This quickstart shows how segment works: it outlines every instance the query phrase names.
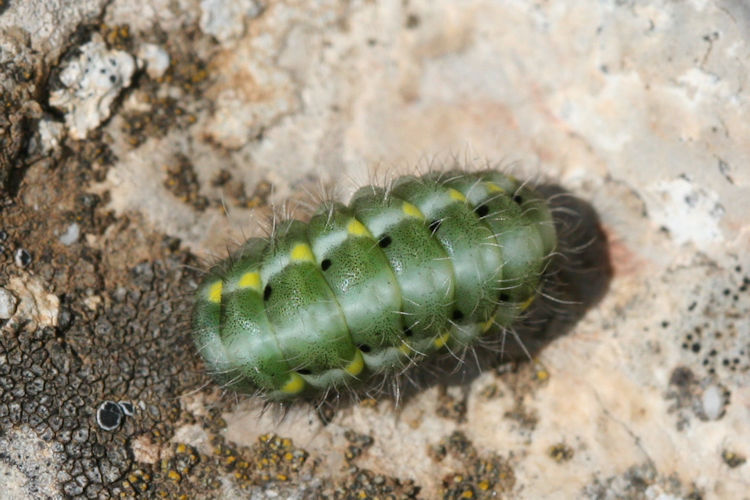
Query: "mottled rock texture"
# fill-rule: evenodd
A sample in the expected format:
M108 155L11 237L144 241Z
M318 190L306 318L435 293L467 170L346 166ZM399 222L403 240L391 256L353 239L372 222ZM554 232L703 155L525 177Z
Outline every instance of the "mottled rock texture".
M197 498L349 496L442 497L581 498L747 498L750 421L750 94L746 83L750 58L750 8L742 1L641 2L357 1L128 1L0 0L0 286L17 300L0 321L0 448L0 479L15 498L179 494ZM595 208L608 241L613 274L605 295L528 362L499 365L462 384L427 383L394 409L392 400L366 401L328 413L326 426L310 407L293 408L282 422L252 399L224 394L207 377L189 339L187 319L199 269L262 228L273 204L304 202L324 191L345 197L363 183L452 162L513 167L520 176L559 184ZM65 89L64 70L99 38L108 52L126 54L135 64L132 76L82 136L50 99ZM109 400L132 402L135 412L111 432L97 427L96 408ZM602 261L590 263L592 273L607 271ZM79 237L65 238L75 223ZM559 302L558 311L578 306Z

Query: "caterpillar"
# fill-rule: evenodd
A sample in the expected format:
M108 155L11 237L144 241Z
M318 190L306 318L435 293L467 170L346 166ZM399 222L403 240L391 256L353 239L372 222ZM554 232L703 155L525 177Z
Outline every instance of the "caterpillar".
M543 196L514 177L492 170L474 172L448 171L398 177L387 187L365 186L356 191L348 205L333 201L322 202L308 222L290 219L279 222L271 237L248 239L234 255L212 267L197 291L192 321L193 341L217 382L234 391L262 395L273 402L320 396L335 388L366 386L366 382L398 372L440 352L466 349L494 330L508 328L534 300L548 262L558 243L551 212Z

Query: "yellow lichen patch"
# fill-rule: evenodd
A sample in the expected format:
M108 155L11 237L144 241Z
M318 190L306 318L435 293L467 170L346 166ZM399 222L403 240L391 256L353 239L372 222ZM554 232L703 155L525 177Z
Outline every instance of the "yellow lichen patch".
M449 194L452 199L458 201L463 202L467 201L465 197L462 193L457 190L453 188L449 188L448 191Z
M361 351L357 350L355 353L354 359L345 367L345 371L351 375L356 376L361 373L364 367L364 362Z
M505 193L505 190L501 187L495 183L487 181L488 182L484 182L485 186L487 187L490 192L499 193Z
M363 399L359 401L359 406L367 408L375 408L377 405L377 400L371 397L369 397Z
M407 202L403 202L402 209L403 213L409 216L421 219L424 219L424 216L420 210L414 205Z
M525 301L521 304L521 310L524 311L533 303L536 297L537 296L533 295L530 297Z
M289 379L281 389L282 392L286 394L296 394L300 392L304 389L306 383L302 377L295 373L291 373Z
M372 238L372 234L369 231L361 222L356 219L351 219L347 226L347 230L349 234L356 236L364 236Z
M311 249L307 243L301 243L294 246L291 252L290 257L292 261L305 261L314 262L314 257Z
M433 342L435 347L439 349L440 348L444 346L446 344L450 337L450 333L449 332L445 332L437 337Z
M259 291L261 287L261 283L260 274L257 272L247 272L242 275L238 283L239 288L252 288Z
M222 286L223 286L221 281L218 281L210 285L208 292L208 300L213 303L218 303L221 301L222 291Z

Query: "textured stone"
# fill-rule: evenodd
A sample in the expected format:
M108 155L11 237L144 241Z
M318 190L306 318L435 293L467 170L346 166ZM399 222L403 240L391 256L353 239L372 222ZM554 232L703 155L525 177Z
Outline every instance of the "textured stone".
M29 278L23 280L19 278L12 278L8 286L8 290L12 291L19 300L19 304L16 312L19 317L19 321L30 321L40 326L56 326L58 317L59 307L59 298L53 294L48 293L43 287L41 282L37 279Z
M206 33L215 37L222 43L239 39L245 34L245 23L260 14L263 6L256 0L201 0L201 9L200 27Z
M109 50L100 36L96 34L91 41L80 47L81 56L68 62L60 74L60 80L64 88L53 91L50 97L50 104L66 111L66 124L72 137L76 139L85 139L89 131L95 128L110 116L110 107L122 90L130 85L132 76L136 68L135 59L129 54L120 50Z
M18 300L16 298L10 291L4 288L0 288L0 319L9 319L15 313Z
M228 15L227 2L157 1L142 5L117 0L110 2L10 2L0 19L0 56L9 69L0 76L8 97L0 132L8 157L0 163L19 196L3 208L3 227L11 233L0 263L12 263L12 252L22 244L34 257L27 270L0 264L3 288L13 279L59 299L58 322L41 329L9 321L0 337L0 423L4 432L25 424L51 434L57 493L145 495L255 494L302 498L335 491L345 496L413 483L423 498L483 491L482 464L511 465L512 491L494 492L508 497L627 498L675 497L736 498L746 494L750 351L750 220L750 98L746 85L750 12L742 2L653 2L505 3L488 0L268 2L261 13L244 10L220 27L206 13ZM567 333L536 353L535 362L485 372L465 385L423 388L395 409L386 401L341 409L323 426L308 407L295 408L283 419L260 410L257 400L218 398L185 338L186 303L174 297L188 296L198 275L176 277L178 266L198 264L165 256L181 246L208 260L226 254L226 244L256 233L271 204L335 190L342 198L365 182L453 161L514 166L519 176L558 182L596 207L607 235L614 273L606 296ZM89 130L88 142L61 138L44 114L45 80L25 77L40 63L43 75L62 70L58 58L87 40L99 17L109 26L130 26L130 40L108 40L109 49L134 53L148 43L167 51L170 63L164 73L141 73L123 100L108 107L113 116ZM317 467L286 482L243 479L238 469L207 466L240 455L212 456L216 436L245 451L271 430L303 447ZM106 435L95 426L96 406L106 399L138 401L137 414ZM179 439L194 444L200 457L178 483L161 471L157 455L177 465L193 452L176 453ZM74 220L86 237L68 248L57 240ZM39 161L27 156L26 146L38 137L49 157ZM14 469L13 484L23 492L29 476ZM367 436L368 446L352 450L351 434ZM74 431L86 426L90 441L76 443ZM89 456L96 456L100 476L90 473ZM196 389L200 395L189 405L177 404ZM461 413L445 411L445 402L465 407ZM552 310L575 308L574 304L556 303ZM22 444L35 441L7 433ZM132 464L134 449L144 463Z
M100 13L107 0L83 0L72 2L68 0L27 0L16 2L8 2L0 17L0 30L13 28L28 34L30 38L32 48L45 56L51 61L58 57L65 49L70 36L81 23L93 21Z
M0 476L3 480L3 498L15 499L28 498L62 498L59 494L59 479L65 476L57 473L61 458L60 454L53 451L48 444L38 438L32 430L25 426L4 435L0 433L0 449L4 451L0 455Z
M144 44L140 46L138 53L138 58L144 62L148 75L153 79L161 78L168 69L170 62L170 58L168 52L158 45L152 44Z

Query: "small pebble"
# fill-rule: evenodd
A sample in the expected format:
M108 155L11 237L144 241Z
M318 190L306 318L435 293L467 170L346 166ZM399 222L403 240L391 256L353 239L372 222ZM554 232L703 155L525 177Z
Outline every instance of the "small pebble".
M0 287L0 319L7 319L12 317L16 310L17 304L17 299L11 292L4 288Z
M59 237L59 241L64 245L69 246L74 243L77 242L80 236L80 227L78 223L71 223L68 227L65 233Z
M151 44L142 44L137 55L146 65L146 71L150 78L155 79L162 77L170 66L170 57L168 52L163 48L157 45Z

